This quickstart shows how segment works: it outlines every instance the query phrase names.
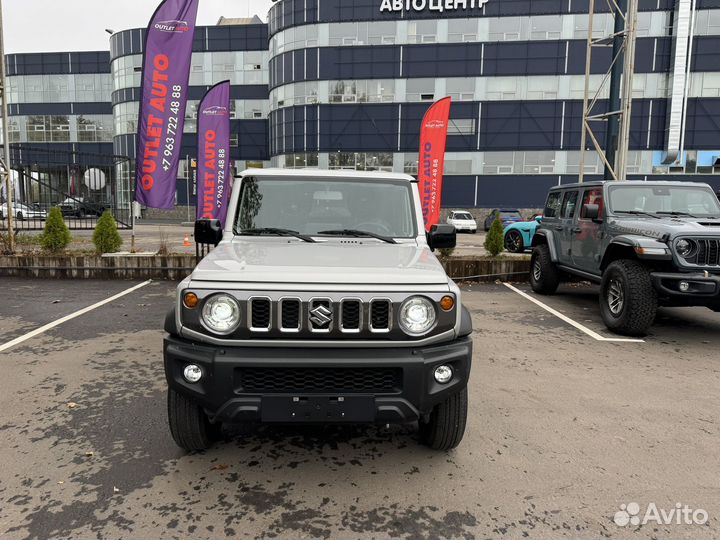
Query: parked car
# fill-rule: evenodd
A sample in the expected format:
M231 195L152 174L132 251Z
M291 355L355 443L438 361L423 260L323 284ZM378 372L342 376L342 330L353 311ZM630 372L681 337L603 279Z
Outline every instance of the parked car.
M245 171L234 185L227 221L236 225L222 228L219 220L198 220L194 234L197 242L216 246L178 287L174 306L165 321L164 362L168 391L169 428L176 443L186 451L208 448L224 423L419 423L420 441L437 451L456 447L463 437L468 409L467 384L471 369L472 331L470 312L461 305L461 293L430 250L455 247L457 231L448 224L434 225L427 236L417 203L420 199L417 181L411 176L389 173L257 169Z
M469 212L465 211L452 211L447 219L447 224L453 225L458 232L468 232L474 234L477 232L477 222Z
M105 212L106 208L105 205L87 202L81 197L75 198L70 196L58 205L64 217L71 217L84 218L87 216L100 216Z
M486 219L484 223L484 227L485 231L489 231L497 217L499 216L504 229L505 228L513 223L522 222L523 220L521 213L516 209L494 209Z
M508 252L515 253L521 253L532 247L532 241L538 226L542 220L542 215L537 215L530 221L514 223L506 227L504 231L504 236L505 248Z
M530 279L533 290L540 294L553 294L561 282L572 277L600 283L600 311L607 328L618 333L633 336L645 335L653 323L659 306L705 306L720 313L720 202L709 185L703 183L622 181L618 182L593 182L557 187L550 190L543 219L534 236Z
M21 203L13 203L13 211L15 219L19 221L30 220L45 220L47 217L47 212L41 209L41 207L37 204L29 205ZM0 209L0 219L6 219L7 208L5 202Z

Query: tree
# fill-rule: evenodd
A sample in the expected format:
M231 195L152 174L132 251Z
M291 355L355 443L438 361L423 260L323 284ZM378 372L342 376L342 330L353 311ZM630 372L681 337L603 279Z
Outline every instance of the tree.
M485 240L484 247L489 254L494 257L501 253L504 249L504 232L501 220L498 216L492 225L490 231L489 231Z
M111 253L117 252L121 247L123 242L117 228L117 224L111 212L106 210L98 221L93 236L93 240L98 254Z
M61 210L57 207L53 207L50 211L46 221L45 228L40 240L41 247L46 251L55 254L62 252L70 243L72 238L69 230L64 221Z

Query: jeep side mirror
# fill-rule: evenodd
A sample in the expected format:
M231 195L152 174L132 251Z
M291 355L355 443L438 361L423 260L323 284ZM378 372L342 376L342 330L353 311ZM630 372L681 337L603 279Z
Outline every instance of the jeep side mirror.
M432 250L441 249L455 248L457 243L457 235L455 227L453 225L443 224L437 224L432 226L430 231L427 236L428 238L428 245Z
M583 206L581 216L583 219L596 220L599 218L599 205L595 204L585 204Z
M220 220L199 220L195 222L194 235L197 244L206 244L216 246L221 242L223 236L222 227Z

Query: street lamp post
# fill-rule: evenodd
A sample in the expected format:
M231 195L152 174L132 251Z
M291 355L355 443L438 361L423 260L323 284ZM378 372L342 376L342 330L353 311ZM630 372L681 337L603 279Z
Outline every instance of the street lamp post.
M3 142L4 151L3 166L5 179L8 226L8 246L10 253L14 253L15 249L15 242L13 222L13 205L12 203L13 193L11 178L8 115L8 96L6 74L6 63L4 41L4 31L2 9L2 0L0 0L0 84L2 92L2 120Z

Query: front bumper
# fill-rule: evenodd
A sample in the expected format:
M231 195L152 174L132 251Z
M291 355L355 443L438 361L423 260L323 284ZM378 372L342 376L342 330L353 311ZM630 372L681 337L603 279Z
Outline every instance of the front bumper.
M349 349L333 348L274 348L240 347L223 348L199 344L173 336L166 336L164 343L164 359L166 378L171 388L197 402L214 421L229 422L357 422L400 423L411 422L429 414L435 405L467 386L472 360L472 341L468 336L448 343L420 348ZM319 381L336 380L339 373L359 374L364 383L355 388L318 388L311 378L319 375ZM396 384L392 388L372 389L373 376L379 372L397 374ZM433 379L434 368L443 364L453 366L454 376L448 384L440 385ZM199 383L191 384L184 379L183 370L190 364L198 365L204 373ZM314 387L309 391L298 388L283 389L279 381L303 380ZM247 389L248 381L252 378L253 388ZM346 385L355 384L352 380L345 378ZM268 384L267 388L261 388L263 380ZM260 372L264 373L264 379L255 375Z
M717 305L720 301L720 275L700 273L676 273L653 272L651 278L654 286L658 293L667 300L667 304L680 306ZM689 285L687 291L680 290L680 285L683 281Z

